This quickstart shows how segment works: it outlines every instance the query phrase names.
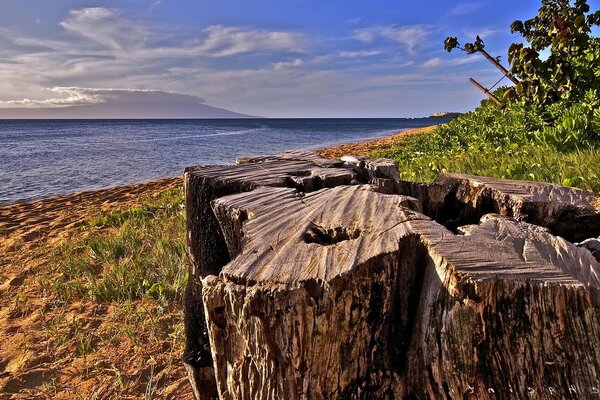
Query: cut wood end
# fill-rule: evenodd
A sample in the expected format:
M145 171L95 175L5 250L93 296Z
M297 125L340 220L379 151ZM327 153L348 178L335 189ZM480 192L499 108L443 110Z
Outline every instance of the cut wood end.
M291 283L314 279L328 281L349 272L366 260L379 254L396 251L401 237L413 233L408 223L413 220L431 220L427 217L403 206L416 200L403 196L393 196L377 193L371 185L357 186L343 186L319 191L300 196L292 189L260 188L254 191L225 197L217 200L215 206L224 211L220 212L222 225L230 225L227 215L238 215L233 210L242 209L254 217L243 223L244 251L222 269L222 275L236 281L252 282Z

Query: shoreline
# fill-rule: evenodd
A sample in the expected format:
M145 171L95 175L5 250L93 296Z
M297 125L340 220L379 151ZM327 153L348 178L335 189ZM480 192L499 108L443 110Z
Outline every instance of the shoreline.
M354 155L365 155L364 152L376 150L378 146L392 143L397 141L408 135L426 133L440 124L433 124L424 127L410 128L395 130L381 136L377 136L358 141L353 141L343 142L329 146L323 147L315 146L303 150L314 152L326 158L338 158L338 155L345 155L343 153L349 151L351 152L358 151L362 153ZM179 176L163 177L144 181L100 188L89 189L46 197L19 200L12 203L0 204L0 210L17 205L31 204L45 201L79 195L88 194L121 188L132 187L136 187L140 185L149 184L153 186L155 182L170 180L181 179L181 175Z
M384 146L399 142L409 136L431 133L439 124L436 124L417 128L411 128L395 132L390 135L369 139L357 142L345 143L329 147L310 150L325 158L336 159L345 155L366 156Z
M168 178L162 178L133 184L73 193L30 201L9 204L0 206L0 251L5 250L18 242L33 244L41 238L49 240L64 236L81 226L92 212L103 211L120 208L136 202L141 196L150 195L183 186L182 176ZM311 150L323 157L336 159L344 155L367 155L383 146L398 142L408 136L429 133L438 125L402 130L386 136ZM0 260L0 267L8 262Z

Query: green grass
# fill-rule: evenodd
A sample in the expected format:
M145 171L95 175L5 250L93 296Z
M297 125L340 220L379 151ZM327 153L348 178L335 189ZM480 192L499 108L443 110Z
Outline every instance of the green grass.
M502 110L489 100L484 100L478 108L436 128L432 133L408 137L403 141L388 145L371 156L397 159L399 165L400 175L404 180L427 182L434 180L441 172L463 173L501 178L535 180L600 192L600 112L596 107L595 91L589 101L566 105L561 103L542 109L532 105L510 103ZM504 88L497 90L496 95L501 97Z
M561 152L551 146L514 146L508 150L502 147L494 149L487 148L461 152L430 152L417 150L419 138L411 138L405 142L396 144L371 155L375 157L383 157L396 159L399 163L400 177L405 180L424 182L431 182L442 172L472 174L500 178L533 180L580 188L600 192L600 149L594 148Z
M81 236L64 243L57 251L55 262L60 271L60 277L45 284L64 301L74 298L88 297L94 300L123 302L143 298L159 300L165 303L180 300L187 280L187 259L185 247L185 220L183 212L183 194L181 189L175 189L145 199L135 207L110 213L99 214L92 218Z

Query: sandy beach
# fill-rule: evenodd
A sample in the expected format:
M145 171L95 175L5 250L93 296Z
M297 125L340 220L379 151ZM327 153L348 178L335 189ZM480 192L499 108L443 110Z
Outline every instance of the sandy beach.
M91 212L107 211L134 203L141 195L148 194L169 190L182 185L181 177L174 177L155 180L141 183L91 191L76 193L30 202L14 204L0 207L0 252L20 241L28 245L38 242L41 238L45 241L63 237L76 229ZM435 127L433 126L402 131L385 137L320 149L314 151L323 157L335 159L345 155L367 155L387 145L400 141L407 136L428 133ZM0 267L9 263L8 259L0 258Z
M326 148L315 150L316 153L326 158L335 159L339 158L345 155L366 156L373 152L375 152L384 147L402 141L405 137L429 133L435 129L435 125L426 127L404 130L391 135L375 139L352 143Z
M39 275L50 276L50 281L61 278L55 271L53 255L59 247L78 235L92 216L102 212L127 209L138 204L140 197L149 196L183 186L181 176L100 190L70 194L32 202L14 204L0 207L0 342L7 344L0 347L0 399L31 398L34 394L49 398L73 398L114 395L116 386L126 387L120 396L124 398L141 398L148 388L146 381L154 379L160 385L155 393L168 398L192 398L180 357L180 349L168 343L175 340L166 333L162 344L159 340L148 346L137 343L119 342L112 348L96 349L93 356L81 355L81 339L73 339L87 332L110 329L119 319L117 309L114 304L83 299L58 306L47 290L48 283L40 282ZM341 155L366 155L384 146L400 141L407 136L430 132L434 127L426 127L397 133L383 138L316 150L321 156L338 159ZM167 311L163 310L151 320L166 327L181 323L181 309L175 306ZM154 310L156 306L143 300L132 302L133 307ZM55 325L60 327L64 342L56 343Z

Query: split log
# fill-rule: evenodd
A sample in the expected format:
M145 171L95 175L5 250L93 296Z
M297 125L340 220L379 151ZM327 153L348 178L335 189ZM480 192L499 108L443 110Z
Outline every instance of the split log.
M454 230L458 225L476 222L483 214L496 213L522 221L549 228L551 232L572 241L579 241L600 235L600 198L597 194L579 189L538 182L500 179L460 174L441 174L432 185L427 185L404 182L398 184L397 193L407 194L418 198L423 202L424 212Z
M538 226L487 216L481 225L462 228L464 235L456 235L427 217L404 207L405 198L377 193L364 186L336 188L299 196L293 190L265 188L220 199L213 204L222 224L239 226L239 214L250 216L227 242L242 252L216 276L204 279L203 300L206 310L220 396L225 399L400 398L460 398L473 392L474 398L528 398L530 389L536 390L543 399L549 388L591 393L600 362L600 282L600 267L591 254Z
M243 224L242 233L238 232L227 241L237 249L241 238L243 250L232 262L225 266L218 277L205 277L203 294L220 396L225 399L259 398L284 399L344 397L362 389L366 393L381 394L391 387L393 370L407 347L407 340L401 338L415 311L411 306L419 295L417 281L421 273L416 269L419 239L407 221L420 220L438 226L430 218L409 209L415 200L401 196L381 195L368 186L345 186L299 196L293 189L260 188L252 192L224 197L214 203L220 222L227 226L239 226L239 214L250 216ZM381 388L376 392L367 388L370 375Z
M497 216L485 216L480 225L463 228L466 235L448 235L428 227L422 238L427 250L427 269L411 351L415 351L413 361L408 361L415 370L407 372L409 379L416 380L411 389L423 387L427 392L415 393L430 398L462 398L470 395L476 398L525 399L534 397L544 399L575 397L588 398L598 392L600 384L600 266L590 253L538 226L513 221Z

